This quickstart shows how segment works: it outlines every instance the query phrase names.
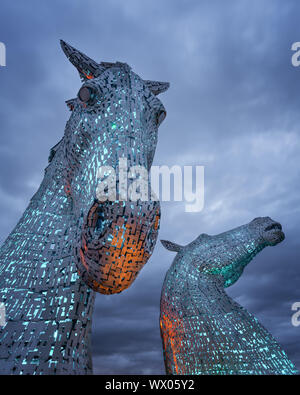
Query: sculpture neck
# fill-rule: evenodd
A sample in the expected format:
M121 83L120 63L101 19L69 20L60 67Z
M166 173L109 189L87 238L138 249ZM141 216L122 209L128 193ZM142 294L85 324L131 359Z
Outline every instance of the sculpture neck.
M8 251L18 249L18 260L21 260L32 255L32 251L40 252L42 257L42 253L47 248L51 248L56 249L56 257L58 258L66 253L66 249L70 250L69 243L62 244L61 240L65 232L72 234L69 230L75 225L75 218L73 214L72 201L66 194L62 166L57 166L51 169L50 166L46 169L44 178L38 190L31 200L15 228L11 233L1 249L1 253L7 254ZM56 247L60 242L61 244L58 249ZM51 246L47 245L51 239Z

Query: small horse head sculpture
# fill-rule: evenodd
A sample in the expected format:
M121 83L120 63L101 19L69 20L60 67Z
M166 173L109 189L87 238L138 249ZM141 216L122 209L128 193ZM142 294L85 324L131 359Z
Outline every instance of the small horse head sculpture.
M161 295L160 316L160 324L166 370L167 374L183 374L187 375L204 374L297 374L297 370L277 341L272 336L249 312L228 296L224 289L234 283L241 275L246 265L266 246L273 246L281 242L285 237L280 224L267 217L255 219L247 224L215 236L201 235L185 247L169 242L163 241L164 246L169 250L178 252L166 275Z
M157 95L168 89L169 83L145 81L132 71L128 65L123 63L98 63L61 40L62 48L67 57L78 71L83 82L76 98L66 102L72 113L66 127L63 139L51 150L49 167L58 165L57 161L64 159L63 174L65 192L72 205L72 211L77 221L78 235L75 250L75 257L78 270L84 282L94 290L106 294L117 293L130 286L141 269L150 257L156 242L160 216L160 207L157 201L146 201L138 200L133 202L121 196L117 196L111 201L99 201L97 193L99 182L99 169L107 166L116 170L115 182L117 187L123 182L119 176L119 160L126 161L128 167L137 166L143 167L147 173L151 167L157 143L158 128L166 115L166 110Z
M274 221L269 217L259 217L247 224L215 236L211 236L206 234L202 234L189 244L184 247L168 241L162 241L163 245L169 250L179 252L184 255L186 264L195 266L199 272L210 275L214 275L225 287L232 285L239 279L245 267L253 258L260 251L267 246L273 246L283 241L285 237L280 224Z

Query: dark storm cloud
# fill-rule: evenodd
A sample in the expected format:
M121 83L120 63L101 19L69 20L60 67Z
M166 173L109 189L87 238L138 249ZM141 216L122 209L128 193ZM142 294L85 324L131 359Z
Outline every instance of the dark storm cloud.
M183 203L163 203L160 237L185 244L203 232L216 234L248 222L255 217L268 215L281 222L286 233L286 239L282 244L262 251L249 266L239 281L228 290L229 294L256 316L277 338L300 368L300 331L291 325L291 304L300 300L299 287L300 278L298 229L299 219L299 124L300 70L291 66L291 48L293 42L300 41L299 1L254 0L222 1L131 0L42 2L29 0L12 2L2 1L0 15L0 40L7 45L7 67L0 69L1 170L0 175L0 237L2 242L16 222L41 181L50 148L61 138L68 113L63 101L75 96L81 84L76 71L66 60L59 47L59 39L62 38L98 61L125 61L143 78L171 81L171 89L161 97L169 113L160 131L155 164L205 165L205 209L199 214L185 213ZM173 254L168 252L158 243L153 256L130 289L119 295L107 297L98 294L95 307L93 341L95 373L163 373L163 366L158 322L160 292L164 276L173 259Z

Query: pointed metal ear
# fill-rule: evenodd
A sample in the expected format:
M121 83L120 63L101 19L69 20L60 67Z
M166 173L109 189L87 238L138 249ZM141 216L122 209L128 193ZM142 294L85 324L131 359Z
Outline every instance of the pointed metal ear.
M79 73L81 78L83 81L94 78L98 77L105 69L104 67L93 60L81 52L71 46L62 40L59 40L63 51L72 64L76 67Z
M183 247L184 246L181 246L175 243L168 241L164 240L160 240L162 244L167 250L175 252L179 252Z
M145 81L144 81L146 85L151 91L154 95L158 95L168 90L170 86L170 84L166 82L151 81L147 80Z

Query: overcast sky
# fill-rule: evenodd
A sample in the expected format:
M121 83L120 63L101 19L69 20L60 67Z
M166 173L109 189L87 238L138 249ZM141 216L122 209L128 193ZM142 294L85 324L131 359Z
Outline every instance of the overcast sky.
M18 220L41 181L50 149L63 135L65 124L70 114L64 102L76 95L81 85L77 72L69 63L60 49L59 42L61 38L98 61L126 61L141 78L171 82L171 88L160 97L169 113L159 132L159 138L154 165L205 165L205 207L201 213L185 213L184 203L163 203L160 237L186 245L201 233L216 234L246 223L259 216L269 216L282 223L287 239L277 247L265 249L251 262L238 282L228 290L231 296L257 317L279 341L300 369L300 327L293 327L291 307L294 302L300 302L299 232L300 146L300 69L291 65L291 44L300 40L300 5L298 0L93 0L10 1L0 0L0 40L7 46L7 67L0 69L0 241L3 242ZM97 295L93 328L93 356L95 373L135 374L164 374L162 351L158 324L160 292L164 276L175 255L157 243L155 252L131 288L119 295L109 296Z

